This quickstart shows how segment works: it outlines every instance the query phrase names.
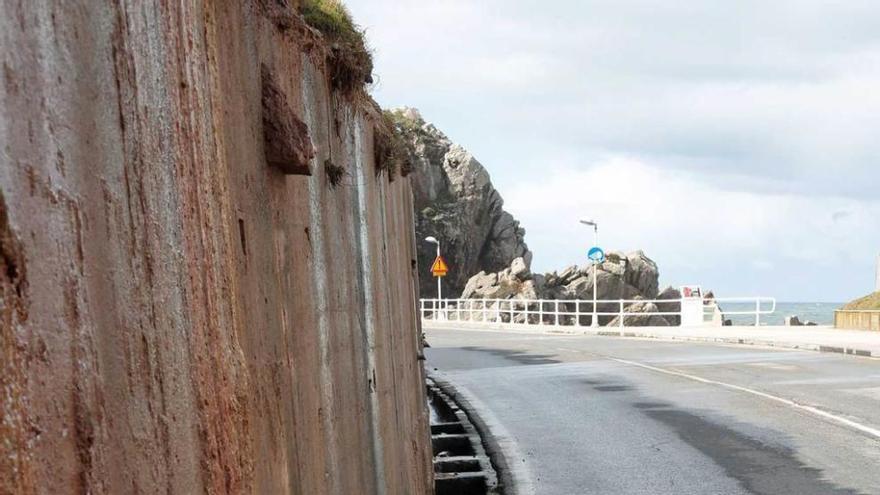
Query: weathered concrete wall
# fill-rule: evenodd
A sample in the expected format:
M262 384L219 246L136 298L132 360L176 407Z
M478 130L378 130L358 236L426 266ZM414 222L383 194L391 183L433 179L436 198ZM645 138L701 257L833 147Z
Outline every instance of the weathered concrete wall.
M185 493L414 494L431 492L430 450L416 315L412 200L408 180L374 174L371 105L330 92L321 40L295 21L285 18L281 2L47 1L0 0L0 387L0 493ZM261 69L267 66L299 119L307 125L315 150L311 176L286 175L266 163L261 116ZM347 169L341 184L332 188L322 166L328 158Z

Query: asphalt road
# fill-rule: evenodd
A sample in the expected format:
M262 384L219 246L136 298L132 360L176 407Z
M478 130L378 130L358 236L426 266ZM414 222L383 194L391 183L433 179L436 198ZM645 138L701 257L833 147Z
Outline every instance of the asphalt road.
M880 360L803 351L782 351L757 348L600 337L535 335L482 331L428 330L427 367L436 370L462 391L497 436L523 493L571 495L582 494L880 494Z

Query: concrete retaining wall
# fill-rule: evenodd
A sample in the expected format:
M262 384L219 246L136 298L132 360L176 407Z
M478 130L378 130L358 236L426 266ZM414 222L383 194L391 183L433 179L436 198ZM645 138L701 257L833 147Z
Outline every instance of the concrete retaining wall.
M372 149L375 112L370 103L330 92L322 41L272 1L213 2L111 1L80 2L0 0L0 355L0 493L285 493L312 494L429 493L432 489L431 454L416 309L412 204L409 180L376 175ZM316 151L311 176L286 175L266 164L261 107L261 66L269 68L294 113L307 126ZM346 168L341 184L331 187L322 165L328 159Z
M834 318L834 327L841 329L864 330L869 330L880 331L880 311L864 311L836 310Z

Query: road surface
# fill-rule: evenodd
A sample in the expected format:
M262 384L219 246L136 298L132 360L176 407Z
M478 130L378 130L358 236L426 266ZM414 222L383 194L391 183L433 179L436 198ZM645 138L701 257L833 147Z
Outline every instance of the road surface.
M811 352L606 337L558 336L471 330L428 330L427 364L462 390L497 435L524 493L571 495L582 494L880 494L880 360Z

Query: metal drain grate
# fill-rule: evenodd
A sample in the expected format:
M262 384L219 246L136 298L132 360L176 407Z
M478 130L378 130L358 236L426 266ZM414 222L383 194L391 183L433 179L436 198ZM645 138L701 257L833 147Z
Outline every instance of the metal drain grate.
M435 487L436 495L474 495L499 494L497 477L485 452L479 435L466 415L453 400L429 379L428 388L429 405L431 412L431 430L434 459Z

